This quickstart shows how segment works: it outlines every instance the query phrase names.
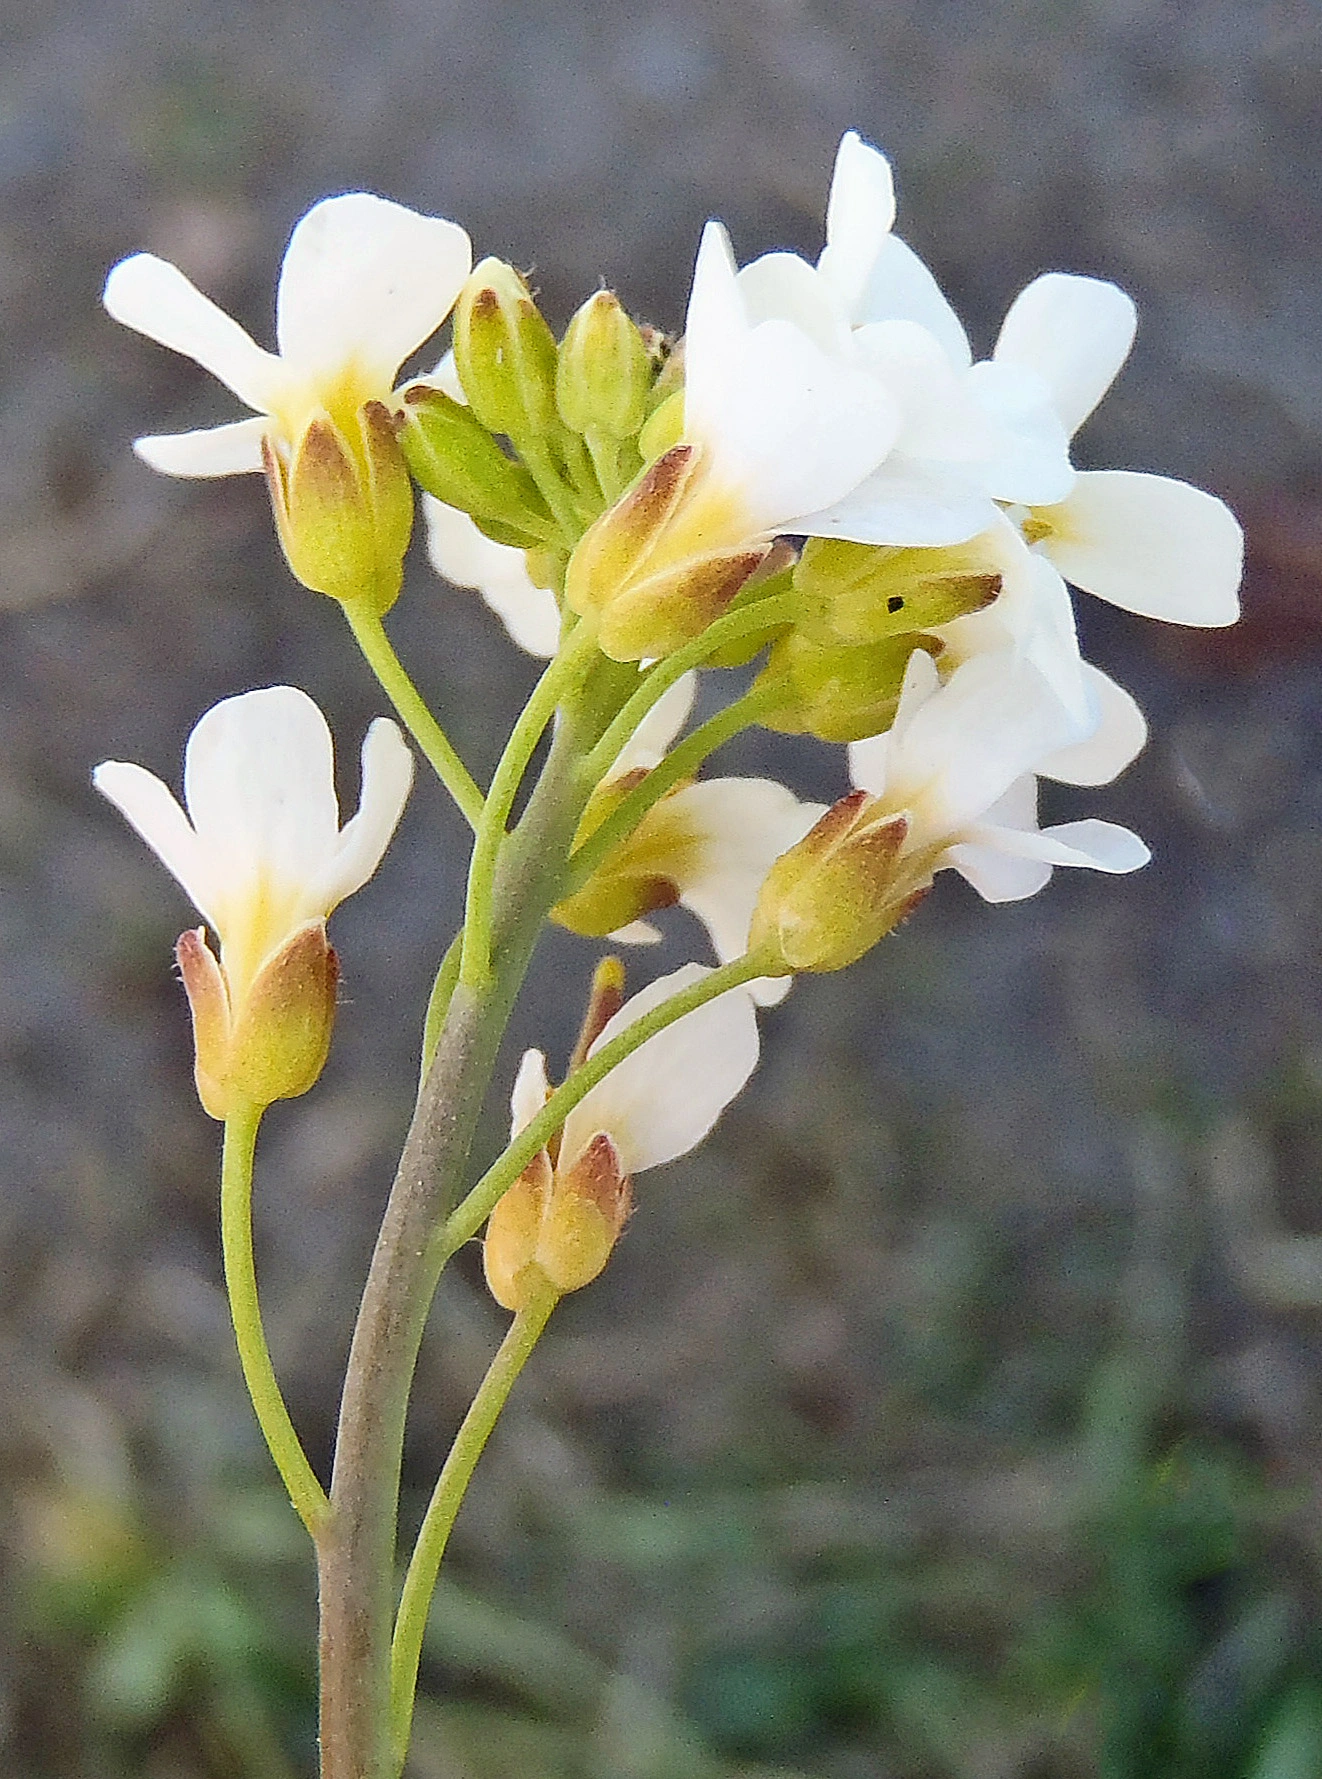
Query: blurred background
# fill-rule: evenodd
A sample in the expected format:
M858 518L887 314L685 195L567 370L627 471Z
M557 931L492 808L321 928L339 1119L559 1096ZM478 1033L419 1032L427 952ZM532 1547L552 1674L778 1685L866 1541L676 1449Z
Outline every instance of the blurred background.
M88 784L97 759L137 759L174 781L189 726L217 697L278 680L304 685L331 714L354 797L356 740L381 703L331 604L296 587L278 556L261 483L170 484L131 457L132 436L233 417L231 398L191 365L109 324L96 301L108 265L141 246L172 258L265 341L282 244L298 215L327 191L363 187L465 222L477 246L529 268L555 325L603 280L641 317L677 328L700 224L719 213L744 259L779 244L816 255L836 139L855 126L896 160L903 234L931 260L984 352L1014 292L1046 268L1111 276L1139 300L1139 344L1078 450L1082 461L1189 477L1233 502L1250 538L1245 621L1232 633L1178 633L1091 605L1085 644L1145 705L1154 739L1121 783L1067 805L1137 826L1156 860L1134 879L1063 874L1031 903L989 910L951 876L902 932L845 975L804 981L765 1023L765 1066L711 1144L655 1176L606 1276L561 1310L490 1449L458 1527L429 1643L414 1779L1317 1779L1322 1773L1320 1413L1322 1406L1322 695L1322 21L1313 0L678 0L524 6L507 0L4 0L0 86L0 1253L0 1746L6 1771L34 1779L290 1779L313 1772L312 1566L256 1435L225 1320L216 1229L217 1133L193 1100L185 1009L169 950L190 915L178 890ZM421 1008L458 908L463 832L425 782L374 886L335 917L348 986L332 1061L316 1092L270 1117L258 1176L258 1251L274 1349L301 1428L324 1469L355 1298L408 1113ZM480 777L533 675L473 597L448 590L417 560L391 630ZM470 1256L446 1283L423 1359L407 1474L414 1517L501 1327ZM547 943L515 1033L563 1062L593 952L564 935ZM741 742L729 766L774 769L814 796L840 788L835 755ZM699 934L680 922L647 973L695 954Z

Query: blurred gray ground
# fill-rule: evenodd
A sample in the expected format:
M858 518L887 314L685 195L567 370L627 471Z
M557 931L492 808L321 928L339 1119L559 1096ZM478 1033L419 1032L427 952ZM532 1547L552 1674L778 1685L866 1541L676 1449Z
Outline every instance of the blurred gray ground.
M1258 1579L1297 1649L1311 1627L1322 1327L1322 988L1317 939L1322 880L1322 180L1322 17L1314 3L775 0L522 6L503 1L6 0L0 61L0 1046L4 1616L0 1744L14 1773L234 1771L171 1701L41 1618L42 1576L77 1571L116 1514L171 1554L216 1541L221 1501L267 1481L227 1339L215 1231L215 1133L192 1101L185 1017L168 952L189 914L175 888L88 787L95 760L135 758L172 777L190 723L219 695L290 679L324 704L346 760L379 701L330 606L289 581L257 480L170 485L132 459L131 436L231 417L230 398L185 362L111 326L96 302L107 266L140 246L171 257L264 340L287 230L326 191L365 187L464 221L476 245L530 268L557 325L602 280L643 316L676 328L702 220L720 214L744 259L777 244L815 253L837 136L855 126L895 159L904 235L930 259L985 350L1014 292L1050 267L1110 276L1136 295L1142 320L1133 360L1079 444L1083 461L1187 475L1236 503L1250 535L1245 624L1228 636L1175 634L1096 606L1081 615L1089 651L1138 693L1153 742L1119 785L1060 803L1137 826L1157 856L1135 879L1060 878L1030 904L993 911L950 880L899 935L846 975L802 983L765 1025L765 1067L712 1144L643 1186L641 1207L605 1279L559 1315L459 1528L454 1572L477 1593L568 1631L606 1672L694 1714L718 1749L839 1777L1092 1773L1087 1709L1011 1707L997 1688L1026 1623L1075 1584L1086 1429L1114 1354L1153 1459L1189 1438L1241 1454L1274 1501ZM407 1113L419 1018L462 882L460 826L425 784L376 883L335 920L348 986L332 1062L314 1095L274 1116L261 1160L259 1241L274 1344L303 1428L323 1461L357 1285ZM893 1644L920 1678L873 1709L810 1710L765 1649L807 1647L803 1601L822 1573L892 1573L934 1580ZM391 628L480 777L532 676L484 612L415 565ZM448 1288L424 1370L411 1479L424 1489L497 1328L468 1271ZM548 944L516 1034L564 1056L591 954L566 938ZM742 742L731 764L777 769L817 796L839 786L834 756ZM699 1773L615 1740L606 1700L593 1773ZM465 1755L442 1719L419 1772L495 1773L496 1732ZM711 1679L730 1649L746 1650L769 1705ZM307 1633L307 1568L281 1570L291 1644ZM942 1675L969 1672L1001 1703L945 1709ZM40 1637L84 1651L88 1671L51 1687ZM477 1704L502 1697L489 1660L450 1654ZM680 926L654 968L682 961L697 934ZM286 1772L271 1749L244 1754L250 1771Z

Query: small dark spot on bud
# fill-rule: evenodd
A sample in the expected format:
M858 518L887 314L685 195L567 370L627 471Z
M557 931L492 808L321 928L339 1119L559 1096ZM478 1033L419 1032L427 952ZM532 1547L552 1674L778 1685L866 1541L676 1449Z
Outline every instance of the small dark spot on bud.
M500 306L499 296L495 289L489 285L483 287L476 295L473 301L473 313L475 318L484 321L488 321L499 314Z
M905 602L904 597L897 595L888 597L887 606L888 613L893 614L900 612L904 608Z

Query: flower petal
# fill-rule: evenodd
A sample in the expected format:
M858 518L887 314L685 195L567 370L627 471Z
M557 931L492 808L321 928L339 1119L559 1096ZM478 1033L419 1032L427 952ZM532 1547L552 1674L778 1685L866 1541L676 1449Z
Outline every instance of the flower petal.
M1014 855L990 843L983 844L970 840L949 847L941 858L940 864L957 870L985 901L996 904L1025 899L1038 893L1050 879L1053 870L1050 864Z
M746 989L736 987L682 1018L643 1044L584 1097L567 1119L562 1144L562 1165L571 1165L597 1132L606 1132L616 1144L625 1173L634 1174L681 1156L701 1141L753 1072L759 1054L754 1002ZM606 1025L589 1054L595 1053L635 1020L711 973L692 963L655 982L632 998Z
M1125 874L1144 866L1152 855L1143 841L1129 830L1113 823L1090 819L1051 827L1040 832L980 825L968 831L972 843L987 846L1023 860L1037 860L1048 866L1072 866L1096 869L1111 874Z
M999 436L987 479L988 490L998 500L1031 506L1049 504L1066 498L1076 480L1069 456L1069 433L1059 417L1049 383L1034 371L1008 362L982 361L968 372L968 386L996 427Z
M963 467L916 460L894 452L849 493L826 508L798 516L794 529L810 536L834 537L861 543L915 547L934 547L963 542L994 524L999 510Z
M1071 785L1092 786L1110 783L1134 760L1145 744L1148 730L1145 719L1133 696L1090 662L1081 664L1086 689L1098 712L1098 726L1089 737L1066 747L1041 760L1036 769L1040 774Z
M1204 628L1234 623L1239 611L1238 592L1243 560L1243 533L1231 510L1215 496L1182 482L1137 471L1081 472L1069 499L1041 514L1053 531L1040 547L1069 582L1135 614Z
M469 515L424 493L422 501L426 522L428 558L436 572L454 585L478 591L518 647L539 658L550 659L558 652L561 620L554 592L537 586L529 577L525 552L486 537Z
M316 904L315 893L331 866L337 848L339 820L334 788L332 739L321 711L306 694L292 687L272 687L222 701L203 716L189 738L185 759L185 802L216 876L229 894L242 897L253 883L273 882L285 890L309 891L314 899L300 893L303 920L328 912Z
M234 423L177 434L144 436L134 441L134 450L141 459L160 473L183 477L205 478L262 471L262 440L268 424L265 415L256 415Z
M657 700L619 754L608 775L608 779L618 778L631 771L652 769L661 761L689 718L696 693L696 673L691 671L682 675Z
M511 1094L511 1139L518 1135L544 1107L550 1092L545 1056L541 1050L529 1049L523 1054Z
M852 316L856 324L901 319L916 322L934 336L956 368L966 368L973 362L965 329L928 268L918 255L894 234L888 234L882 244L860 301Z
M326 914L373 876L399 822L412 784L415 761L397 725L389 718L377 718L370 724L362 746L360 803L358 810L341 831L330 866L312 892L317 905Z
M856 131L848 131L840 140L826 212L826 246L818 261L818 270L848 313L855 311L895 219L896 207L891 165L884 154L862 140Z
M1036 279L1016 298L1006 316L993 354L997 364L1016 365L1038 373L1049 385L1057 414L1071 438L1102 398L1128 355L1136 327L1136 308L1131 298L1109 281L1052 272Z
M197 908L213 925L212 905L215 888L210 859L177 799L157 776L133 763L113 761L100 764L93 773L93 785L117 807L171 872Z
M319 375L356 364L389 386L402 362L434 333L449 313L473 263L467 233L456 223L420 214L372 194L352 193L321 200L295 226L283 263L277 299L277 334L282 357L303 372Z
M152 254L140 253L116 264L107 278L102 301L113 319L196 361L234 392L245 404L261 413L268 413L282 386L285 377L279 359L261 349L238 323L198 290L177 267Z
M848 349L849 330L842 315L830 300L829 290L813 267L793 252L779 251L763 255L738 271L738 288L751 326L772 319L788 320L829 355Z

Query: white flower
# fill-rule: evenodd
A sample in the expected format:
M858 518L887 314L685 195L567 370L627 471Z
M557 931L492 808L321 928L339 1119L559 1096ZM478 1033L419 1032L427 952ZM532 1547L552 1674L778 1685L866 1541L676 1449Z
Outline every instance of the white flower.
M421 501L426 522L428 558L438 574L456 586L477 591L499 619L516 645L533 656L550 660L558 651L561 626L560 611L553 591L535 585L528 572L526 553L488 538L469 515L424 492Z
M1221 626L1237 619L1243 548L1241 529L1224 502L1181 481L1136 471L1078 472L1072 490L1056 502L1021 495L1009 497L1031 508L1024 521L1025 534L1073 584L1138 615L1198 626ZM1031 373L1045 382L1064 430L1072 436L1096 407L1130 352L1137 315L1131 299L1112 283L1055 273L1038 278L1021 293L1007 313L994 354L994 366Z
M645 1042L591 1089L569 1114L557 1144L542 1148L491 1213L484 1242L484 1269L496 1301L515 1312L527 1304L539 1286L560 1293L579 1289L598 1275L607 1262L631 1208L631 1176L681 1156L699 1143L753 1072L759 1053L754 1003L746 989L734 988L687 1014ZM605 1025L588 1052L590 1058L641 1017L711 973L690 964L634 996ZM532 1049L524 1054L511 1097L512 1135L516 1135L544 1108L549 1090L544 1055Z
M1035 667L1014 657L983 654L964 662L943 685L929 656L918 651L911 657L892 730L849 747L850 776L856 787L878 798L885 812L906 817L909 827L902 850L926 877L947 866L956 869L989 901L1015 900L1038 892L1056 865L1086 866L1115 874L1132 871L1148 861L1148 848L1127 829L1094 819L1037 830L1035 774L1069 747L1089 741Z
M111 317L202 364L255 412L252 418L183 434L141 438L134 447L153 468L177 476L214 476L261 470L264 436L286 462L313 419L326 414L342 428L368 401L389 402L398 368L445 320L472 265L469 237L457 224L417 213L371 194L351 193L318 202L295 227L284 258L277 298L278 356L261 349L243 328L198 291L176 267L151 254L139 253L113 267L103 297Z
M896 213L892 179L887 158L850 131L840 141L827 212L826 245L818 261L817 276L850 326L855 347L900 402L904 422L889 459L838 510L837 525L853 526L871 521L892 533L861 540L927 544L966 539L992 522L992 501L1058 501L1073 485L1066 436L1044 380L1031 371L1007 365L975 364L965 330L925 263L890 230Z
M189 738L185 758L185 810L157 776L135 764L109 761L97 767L93 779L170 870L220 939L220 963L235 1014L265 963L308 923L318 923L373 875L399 820L412 781L413 759L393 721L380 718L371 723L362 748L362 790L358 811L341 830L334 784L332 740L322 712L306 694L292 687L272 687L222 701L203 716Z

